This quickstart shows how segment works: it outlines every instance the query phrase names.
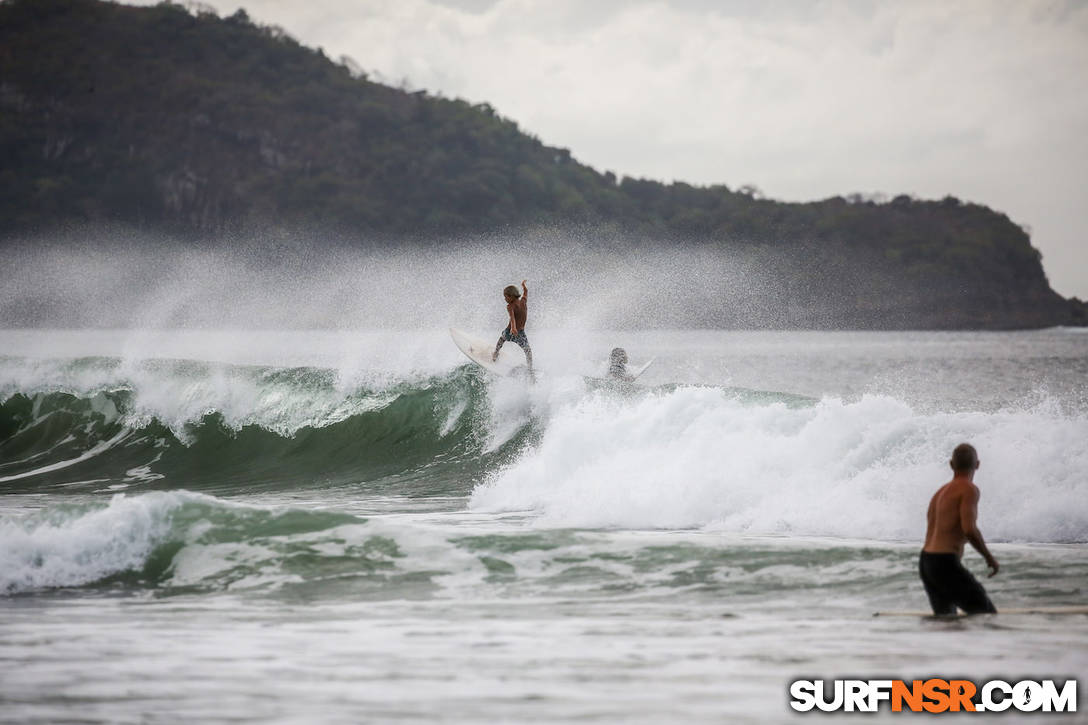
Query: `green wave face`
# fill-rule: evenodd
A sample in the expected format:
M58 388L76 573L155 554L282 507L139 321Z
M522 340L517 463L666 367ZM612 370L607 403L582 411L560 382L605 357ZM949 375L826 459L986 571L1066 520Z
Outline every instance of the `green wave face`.
M165 386L178 400L149 405L147 392L132 385L111 385L98 390L60 389L14 392L0 406L0 490L11 493L118 490L138 483L141 490L184 489L214 494L239 494L344 486L406 496L466 495L480 473L521 446L532 433L532 424L521 425L501 446L488 446L486 384L468 366L423 381L398 383L386 389L340 391L330 372L312 369L228 368L218 371L227 376L228 399L191 404L192 386ZM169 363L170 379L197 381L203 390L215 376L203 363ZM253 399L237 400L239 387L253 391ZM108 361L84 360L83 367L109 365Z

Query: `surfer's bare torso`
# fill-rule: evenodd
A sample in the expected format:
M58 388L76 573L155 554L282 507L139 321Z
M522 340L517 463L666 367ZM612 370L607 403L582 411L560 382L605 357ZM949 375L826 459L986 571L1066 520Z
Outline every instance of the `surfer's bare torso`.
M515 335L517 331L524 329L527 319L527 290L523 296L508 303L507 306L508 315L512 321L510 332Z

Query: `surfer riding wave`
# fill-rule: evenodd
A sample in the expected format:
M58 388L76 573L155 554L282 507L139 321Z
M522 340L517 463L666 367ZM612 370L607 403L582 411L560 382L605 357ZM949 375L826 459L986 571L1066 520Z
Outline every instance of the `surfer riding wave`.
M503 292L509 318L509 322L506 328L501 332L492 356L492 361L496 361L500 351L505 342L510 341L521 347L525 354L530 377L533 377L533 368L532 351L524 329L527 319L527 298L528 292L526 284L527 280L522 280L522 290L513 285L507 286Z

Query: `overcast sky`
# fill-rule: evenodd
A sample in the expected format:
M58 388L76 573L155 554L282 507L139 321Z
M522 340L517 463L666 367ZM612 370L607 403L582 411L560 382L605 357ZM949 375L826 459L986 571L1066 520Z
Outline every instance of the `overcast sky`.
M696 183L755 184L771 199L810 200L855 192L909 193L932 199L949 194L995 207L1029 228L1055 290L1088 300L1088 0L886 0L679 0L648 2L605 0L287 0L207 0L223 16L243 6L256 22L279 25L305 45L322 47L332 59L347 54L376 79L489 104L546 143L569 148L578 160L617 174Z

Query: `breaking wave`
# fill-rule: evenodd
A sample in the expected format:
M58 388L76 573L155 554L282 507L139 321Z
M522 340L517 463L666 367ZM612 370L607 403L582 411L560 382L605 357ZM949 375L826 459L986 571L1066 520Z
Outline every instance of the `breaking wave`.
M754 403L718 388L685 387L628 401L590 395L552 418L538 443L512 464L496 472L473 492L470 507L483 511L533 510L548 525L578 527L661 528L704 528L722 531L920 541L924 535L926 506L934 490L951 476L946 462L954 445L969 439L979 448L982 466L976 478L982 492L980 527L996 540L1063 542L1088 540L1088 497L1084 496L1088 456L1088 415L1068 413L1047 400L1030 408L988 412L921 413L896 398L870 395L852 403L830 397L799 406L776 400Z
M7 493L197 492L222 498L332 488L362 495L459 498L477 512L525 512L541 527L676 529L920 541L928 497L948 476L946 460L953 445L969 439L980 449L981 525L987 536L998 541L1081 542L1088 540L1088 498L1083 494L1088 468L1088 414L1066 410L1049 398L993 411L924 412L893 396L870 395L854 400L808 398L717 386L610 387L577 375L550 377L531 387L520 380L486 378L471 366L378 381L347 382L334 371L315 367L277 367L168 360L127 363L114 357L28 362L7 358L0 408L0 491Z

